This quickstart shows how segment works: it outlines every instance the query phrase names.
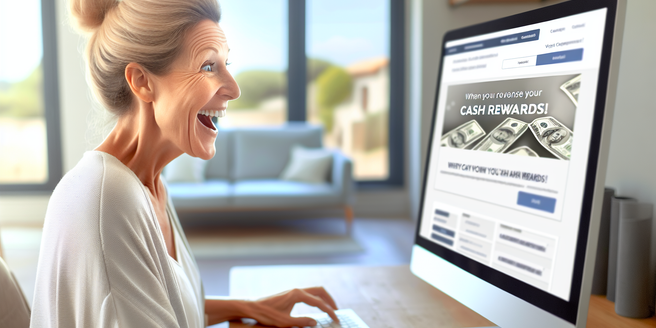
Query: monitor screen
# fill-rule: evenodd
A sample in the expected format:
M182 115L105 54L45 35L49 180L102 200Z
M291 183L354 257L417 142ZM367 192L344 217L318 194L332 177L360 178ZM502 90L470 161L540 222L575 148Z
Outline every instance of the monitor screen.
M599 108L599 87L605 88L608 77L608 67L601 71L606 39L608 8L596 8L584 12L543 20L530 15L524 17L534 23L496 30L475 32L476 28L446 35L444 42L430 145L427 162L417 239L417 243L447 261L501 289L548 310L552 309L561 317L571 321L572 311L560 305L577 300L582 282L575 276L577 252L585 251L585 240L581 241L581 229L588 230L591 201L585 205L586 187L593 187L600 140L603 104ZM507 21L492 26L509 25Z

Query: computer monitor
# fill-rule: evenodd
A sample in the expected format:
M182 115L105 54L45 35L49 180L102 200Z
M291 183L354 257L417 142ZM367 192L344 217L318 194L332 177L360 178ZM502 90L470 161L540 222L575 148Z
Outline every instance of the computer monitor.
M576 0L469 27L450 31L444 36L435 105L415 243L410 268L415 274L501 327L584 327L586 322L600 218L625 4L620 0Z

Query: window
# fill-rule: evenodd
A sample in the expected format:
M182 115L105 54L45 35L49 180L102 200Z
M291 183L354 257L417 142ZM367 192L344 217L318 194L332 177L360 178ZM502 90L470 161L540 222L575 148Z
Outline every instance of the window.
M228 127L266 125L275 125L287 122L287 0L220 0L222 18L220 24L227 36L230 49L229 70L239 85L242 93L240 98L230 102L228 115L219 121L220 125Z
M51 1L26 0L22 1L0 1L0 192L52 190L62 175L60 146L56 68L56 38L54 18L54 5Z
M289 0L288 105L288 121L311 121L324 126L326 146L340 149L354 160L354 174L360 186L397 186L403 184L404 153L403 149L404 105L404 0Z
M306 117L309 122L324 126L324 146L340 149L354 160L354 175L357 180L383 180L389 178L388 153L390 72L389 68L390 62L390 1L372 0L312 0L306 2L307 109Z

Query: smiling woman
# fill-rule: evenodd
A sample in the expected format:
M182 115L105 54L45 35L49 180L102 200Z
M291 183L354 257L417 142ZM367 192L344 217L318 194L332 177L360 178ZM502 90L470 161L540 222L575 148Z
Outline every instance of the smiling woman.
M118 117L117 124L103 142L93 151L86 153L82 160L60 181L50 199L43 231L31 323L35 327L59 326L64 327L197 327L243 317L253 318L264 324L279 326L314 326L311 318L292 318L289 314L295 303L304 302L328 312L336 321L334 301L322 287L294 290L256 301L229 300L205 297L198 269L160 174L165 166L183 153L208 160L215 155L214 143L218 132L211 118L225 116L228 102L240 97L239 87L227 69L229 50L227 40L219 24L219 8L216 0L71 0L71 13L79 29L89 36L86 57L91 88L100 102Z

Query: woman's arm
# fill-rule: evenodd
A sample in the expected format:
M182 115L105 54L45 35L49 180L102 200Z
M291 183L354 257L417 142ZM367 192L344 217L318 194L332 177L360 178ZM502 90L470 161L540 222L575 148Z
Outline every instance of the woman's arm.
M337 317L333 311L337 308L335 303L331 296L327 293L323 287L312 287L314 288L294 289L268 297L253 301L243 300L237 300L219 297L207 297L205 301L205 311L208 316L208 324L211 325L230 320L245 318L251 318L256 320L260 323L266 325L282 327L299 326L315 326L316 322L313 319L305 317L291 317L290 314L292 309L296 303L302 302L320 309L328 314L333 320L338 321Z

